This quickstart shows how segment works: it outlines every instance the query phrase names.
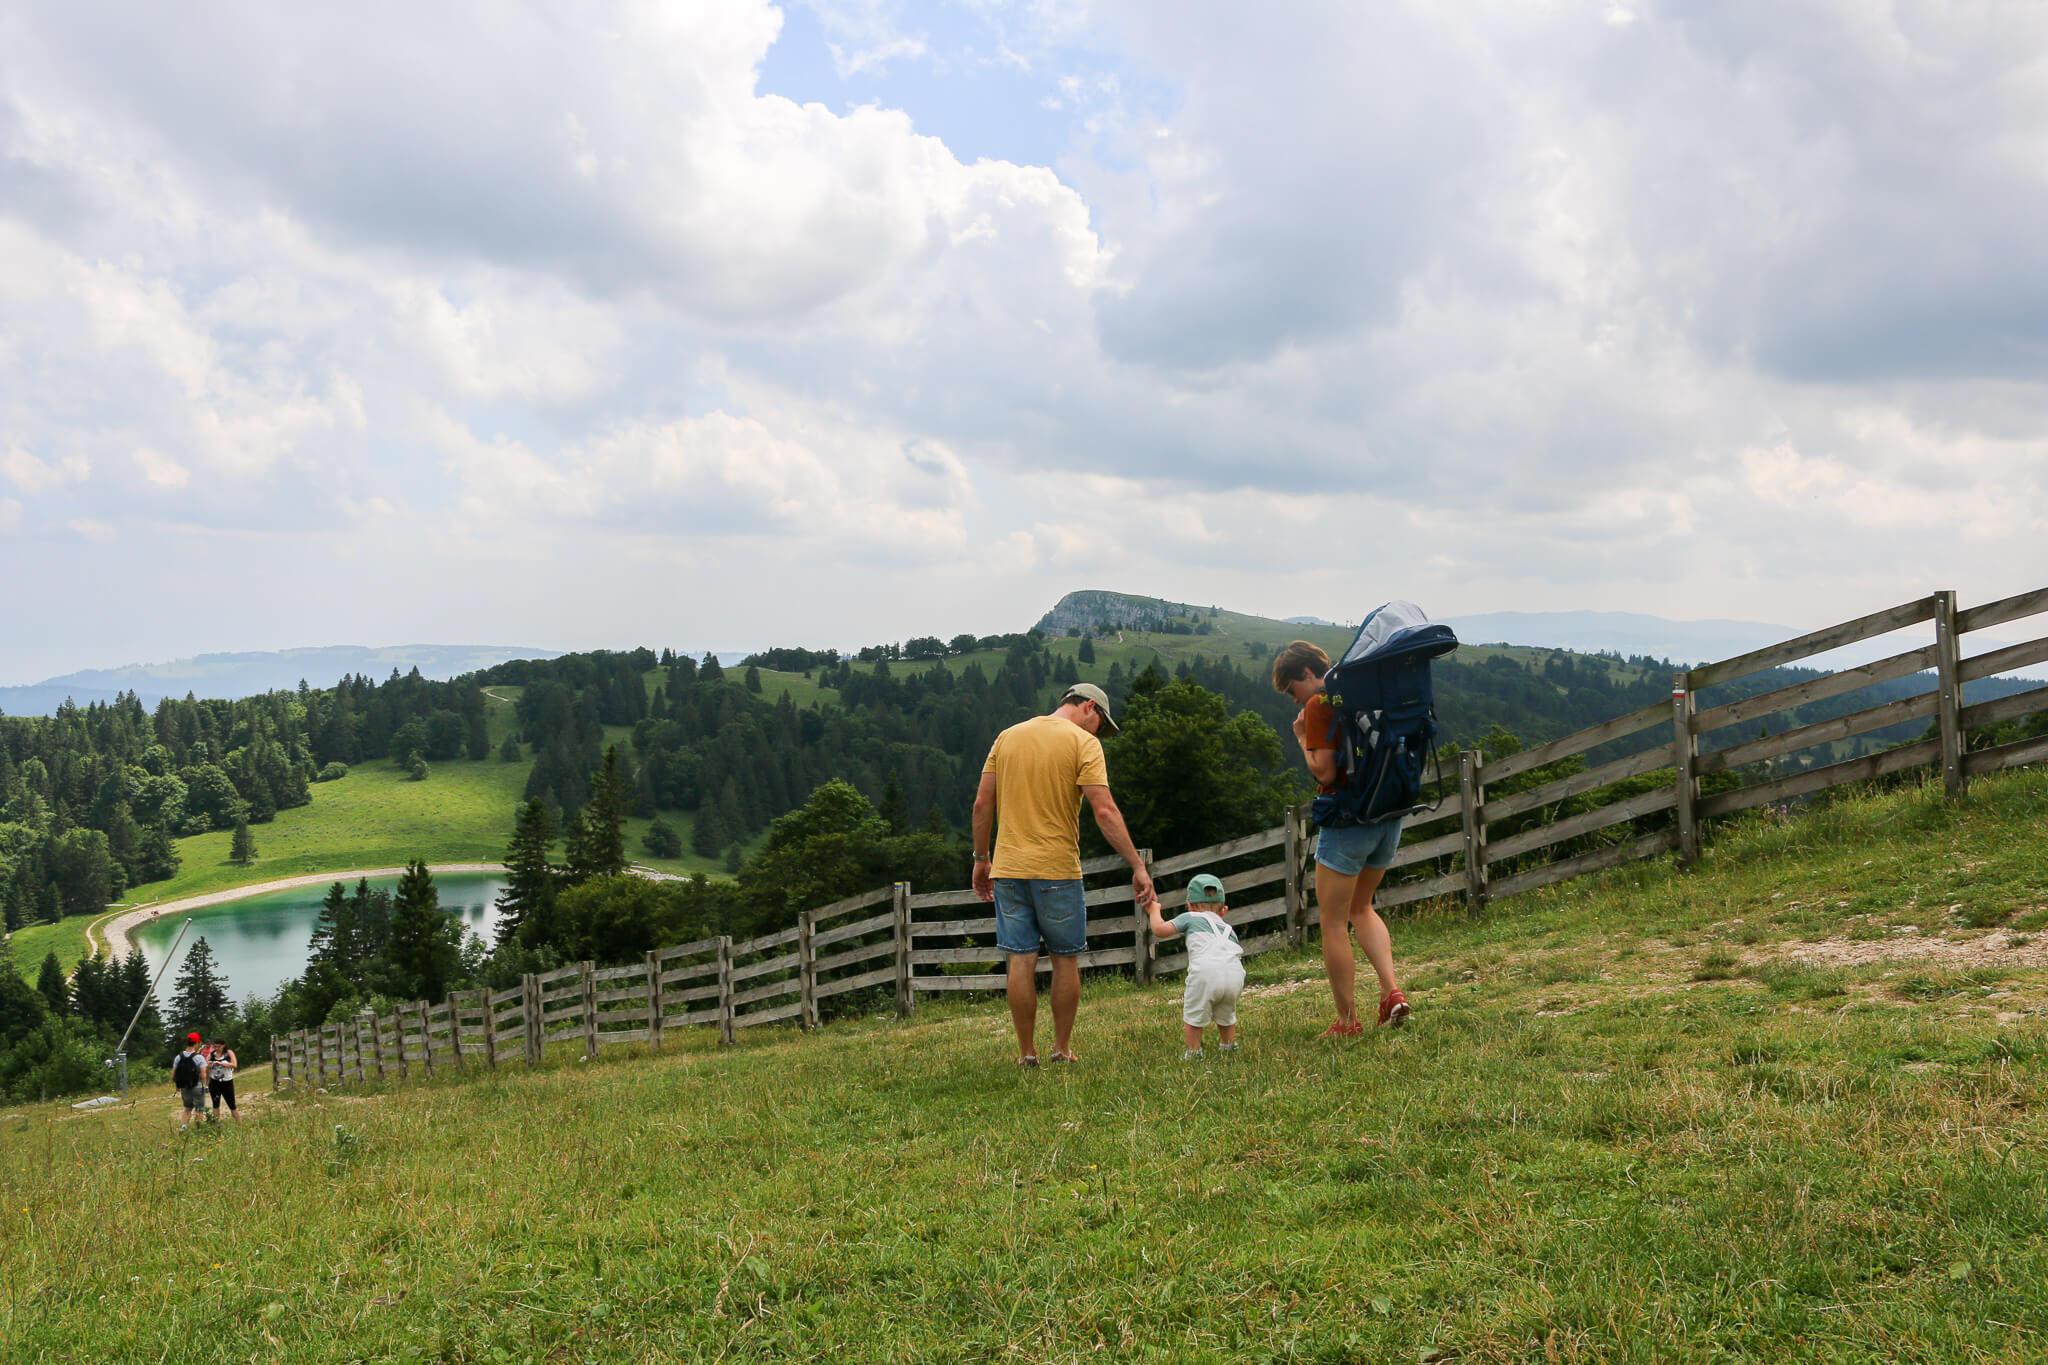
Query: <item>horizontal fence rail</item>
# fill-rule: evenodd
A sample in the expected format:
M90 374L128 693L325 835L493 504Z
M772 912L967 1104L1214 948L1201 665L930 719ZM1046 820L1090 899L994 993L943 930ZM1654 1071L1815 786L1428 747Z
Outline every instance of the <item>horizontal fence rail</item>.
M1954 795L1974 776L2048 760L2048 734L1968 750L1969 731L2048 713L2048 685L1968 703L1965 684L2048 661L2048 634L1966 657L1961 644L1970 632L2048 613L2048 587L1960 611L1948 590L1732 658L1674 674L1672 699L1494 760L1470 750L1428 792L1435 805L1405 822L1403 842L1374 901L1381 909L1458 896L1477 914L1493 901L1669 852L1695 859L1703 821L1933 764ZM1003 990L1009 977L992 910L971 889L923 892L899 882L801 913L794 926L739 943L722 936L655 949L641 961L601 968L587 961L532 975L504 991L472 990L273 1038L273 1089L385 1081L510 1060L539 1065L549 1044L573 1046L592 1058L604 1047L637 1044L659 1052L671 1030L711 1026L728 1045L742 1028L781 1023L819 1028L825 1002L867 991L858 1004L910 1016L920 995ZM1159 860L1139 851L1154 878L1258 860L1221 877L1246 956L1305 945L1316 927L1308 914L1313 834L1302 805L1279 827ZM1083 968L1128 970L1142 984L1186 971L1186 952L1155 943L1126 883L1086 889L1088 943ZM1701 709L1701 692L1865 640L1931 624L1934 638L1861 665ZM1796 720L1796 709L1932 669L1932 690L1819 720ZM1846 759L1832 745L1894 726L1927 721L1932 734ZM1702 751L1700 736L1754 723L1763 733ZM1590 751L1632 741L1638 751L1585 768ZM1122 871L1121 856L1085 860L1084 877ZM1159 893L1163 913L1185 905L1184 888Z

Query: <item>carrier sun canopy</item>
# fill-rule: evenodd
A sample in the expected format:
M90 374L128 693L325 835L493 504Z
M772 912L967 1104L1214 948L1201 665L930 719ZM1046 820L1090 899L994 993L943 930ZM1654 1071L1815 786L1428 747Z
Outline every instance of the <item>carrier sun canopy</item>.
M1431 623L1420 607L1410 601L1396 600L1385 604L1369 614L1362 623L1356 637L1339 662L1339 667L1365 662L1379 663L1414 654L1432 657L1449 652L1458 645L1455 635L1448 626Z

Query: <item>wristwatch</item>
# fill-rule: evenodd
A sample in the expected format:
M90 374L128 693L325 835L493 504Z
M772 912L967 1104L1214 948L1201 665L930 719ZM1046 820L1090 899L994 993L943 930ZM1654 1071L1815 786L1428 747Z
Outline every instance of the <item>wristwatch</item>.
M992 854L986 853L975 853L973 856L975 862L992 862Z

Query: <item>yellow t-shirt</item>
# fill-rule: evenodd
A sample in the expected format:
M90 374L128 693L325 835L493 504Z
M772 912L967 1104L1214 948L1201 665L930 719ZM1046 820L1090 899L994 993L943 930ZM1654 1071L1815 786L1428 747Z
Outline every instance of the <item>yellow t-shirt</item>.
M1044 715L1019 723L998 734L983 769L996 775L996 838L992 876L1009 878L1068 879L1081 877L1078 843L1079 817L1083 786L1108 786L1104 755L1098 739L1080 727L1057 715Z

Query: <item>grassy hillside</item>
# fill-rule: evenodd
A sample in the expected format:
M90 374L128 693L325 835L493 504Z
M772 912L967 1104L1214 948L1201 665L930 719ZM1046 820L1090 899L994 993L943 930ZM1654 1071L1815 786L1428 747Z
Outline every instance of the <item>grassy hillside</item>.
M1179 1062L1177 988L1090 984L1074 1068L1014 1069L998 1002L922 1004L914 1021L842 1020L815 1037L764 1029L719 1052L700 1030L658 1060L635 1056L252 1104L243 1130L178 1138L166 1097L101 1114L33 1107L0 1115L0 1240L26 1250L0 1267L0 1354L12 1361L207 1359L529 1361L969 1360L1382 1361L2039 1360L2048 1217L2048 942L2048 772L1982 782L1962 808L1909 789L1726 833L1692 874L1649 865L1502 904L1484 924L1443 908L1396 924L1417 1017L1406 1032L1317 1042L1328 1009L1314 959L1255 959L1240 1058ZM194 1197L166 1198L169 1171L185 1172Z

